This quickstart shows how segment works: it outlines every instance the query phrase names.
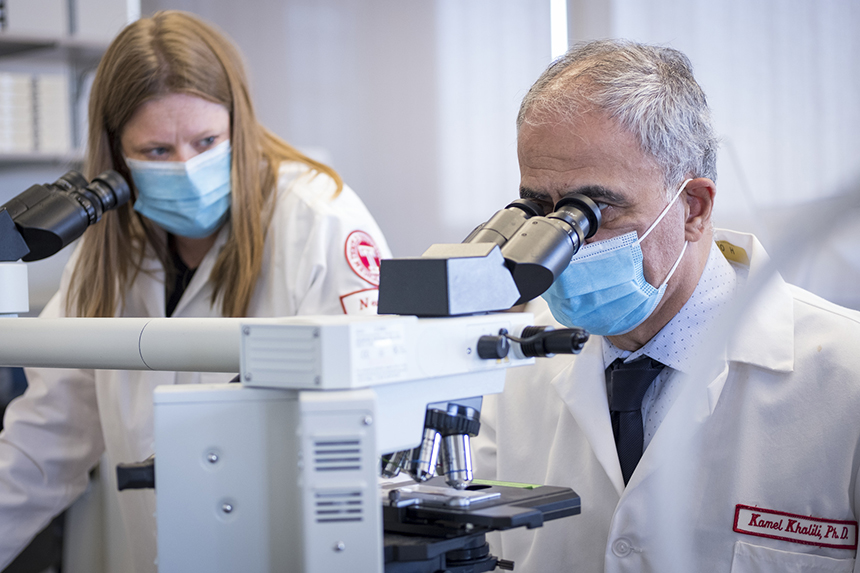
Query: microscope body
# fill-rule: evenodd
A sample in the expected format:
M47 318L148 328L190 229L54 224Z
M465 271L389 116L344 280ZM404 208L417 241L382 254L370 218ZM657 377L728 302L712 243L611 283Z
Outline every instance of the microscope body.
M490 571L503 562L488 553L484 532L515 527L540 527L545 521L580 513L579 498L570 488L537 487L533 491L482 484L473 489L468 438L479 430L480 396L503 391L506 368L533 363L534 357L581 350L588 334L530 326L531 314L495 312L536 297L552 283L584 240L595 233L600 219L598 207L585 197L563 199L547 217L527 201L517 201L481 227L461 245L435 245L421 258L383 261L379 308L384 317L327 316L268 319L14 319L0 331L0 366L239 372L239 384L160 386L154 393L156 465L147 465L148 487L156 486L158 566L161 573L193 571L260 573L274 571L378 573L411 570L415 563L433 564L429 570ZM68 174L52 185L34 186L0 208L0 235L12 238L0 247L0 314L26 312L25 272L18 260L37 260L53 254L130 197L128 185L117 173L105 172L88 185L78 174ZM385 470L394 475L401 468L418 481L430 480L439 467L447 483L398 488L378 486L380 455L398 460ZM403 544L383 542L383 529L410 536ZM446 561L448 553L469 556L453 568Z
M327 316L268 319L82 318L48 319L16 318L0 331L0 366L240 372L240 384L159 386L154 392L154 481L133 487L155 487L159 572L197 571L262 573L287 570L306 573L342 570L372 573L412 570L412 564L446 557L452 542L485 546L484 532L515 527L539 527L547 520L579 513L579 498L571 489L543 487L490 498L482 484L474 491L433 483L415 486L396 499L378 483L379 458L383 453L417 448L421 442L428 405L473 403L474 397L503 391L506 368L533 363L514 346L504 358L481 358L480 341L504 331L517 334L527 330L532 317L521 312L425 320L412 316ZM486 567L444 570L491 571L498 559L488 554L477 558ZM403 543L388 542L392 530L408 537ZM388 568L391 561L406 568Z
M155 393L155 441L159 571L166 572L195 570L260 572L282 570L310 573L337 571L380 573L384 570L382 510L378 480L380 454L418 447L428 404L465 402L472 397L502 391L506 368L532 363L534 359L512 355L503 359L481 359L476 351L478 338L505 330L515 332L530 322L531 316L523 312L440 319L419 319L407 316L369 317L310 317L243 322L240 347L240 384L158 387Z

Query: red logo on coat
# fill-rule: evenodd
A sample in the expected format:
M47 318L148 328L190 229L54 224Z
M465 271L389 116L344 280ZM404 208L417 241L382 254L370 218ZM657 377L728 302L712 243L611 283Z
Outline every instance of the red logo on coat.
M356 230L352 232L346 239L345 248L345 253L346 259L351 269L360 277L369 283L375 286L379 286L380 262L380 253L371 236L365 232Z

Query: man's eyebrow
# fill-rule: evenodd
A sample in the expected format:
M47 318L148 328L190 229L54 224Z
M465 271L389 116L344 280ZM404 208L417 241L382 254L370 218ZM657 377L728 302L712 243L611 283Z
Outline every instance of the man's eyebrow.
M520 199L530 199L540 201L544 201L552 203L552 200L549 194L540 192L521 186L519 191Z
M585 186L568 189L561 193L562 197L566 197L575 194L581 194L586 196L596 202L602 202L609 203L620 206L628 203L626 197L618 192L603 186L597 185L587 185ZM552 202L552 200L549 194L524 187L520 187L520 198L529 199Z
M586 196L596 202L610 203L616 205L624 205L628 202L625 196L613 190L603 186L597 185L590 185L567 191L562 196L568 196L574 194L581 194Z

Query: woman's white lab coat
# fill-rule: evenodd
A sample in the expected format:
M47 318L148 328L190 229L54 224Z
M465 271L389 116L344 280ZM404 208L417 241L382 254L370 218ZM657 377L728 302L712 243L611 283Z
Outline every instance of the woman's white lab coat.
M0 436L0 566L1 570L51 518L69 505L86 488L89 470L95 465L104 450L111 465L144 460L153 453L153 390L157 385L229 381L232 375L209 373L32 369L27 371L29 386L26 394L10 405L5 418L6 429ZM263 268L248 310L249 317L375 312L379 259L391 256L379 228L356 194L347 187L333 200L334 182L324 175L312 176L302 164L284 163L279 171L278 196L266 241ZM156 546L153 490L136 490L119 493L119 502L136 572L155 571ZM151 257L127 294L121 317L163 317L165 313L164 271L160 263ZM220 317L220 305L210 305L212 286L207 279L229 229L225 227L194 275L172 315L176 317ZM74 254L64 273L59 293L50 301L41 316L63 316L70 271L75 260Z
M600 337L593 337L579 356L538 359L538 365L510 371L504 394L486 399L480 436L476 439L477 477L572 487L582 498L582 514L548 523L533 531L513 530L495 541L494 553L516 561L518 572L610 572L856 572L857 519L860 512L860 315L785 284L778 276L769 281L731 329L728 343L706 340L701 372L684 380L684 388L651 441L625 489L610 425ZM742 284L756 281L768 259L761 245L751 236L719 231L717 238L736 246L726 257L749 263L734 265ZM548 313L535 323L547 323Z

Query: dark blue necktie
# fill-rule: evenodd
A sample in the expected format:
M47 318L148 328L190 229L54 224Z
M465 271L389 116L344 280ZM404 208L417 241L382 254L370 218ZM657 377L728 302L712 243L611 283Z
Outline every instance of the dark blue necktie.
M643 453L643 422L641 414L642 400L646 391L663 368L663 364L644 356L626 364L620 359L613 362L607 370L610 414L615 441L625 485L627 484Z

